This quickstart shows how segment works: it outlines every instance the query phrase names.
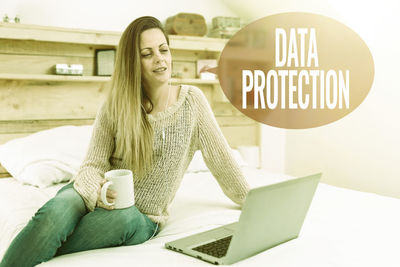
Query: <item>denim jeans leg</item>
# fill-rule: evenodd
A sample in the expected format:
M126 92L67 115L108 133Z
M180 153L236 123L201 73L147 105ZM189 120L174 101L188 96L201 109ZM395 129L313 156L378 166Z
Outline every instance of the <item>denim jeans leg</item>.
M56 256L80 251L125 245L132 245L142 243L151 238L156 230L157 225L153 222L145 215L140 212L134 205L132 207L123 209L107 210L101 208L97 208L92 212L84 216L76 227L72 235L68 237L67 241L58 249Z
M40 208L28 223L14 239L7 250L0 264L0 267L19 266L17 267L34 266L42 262L50 260L55 254L57 250L61 245L73 231L76 225L79 221L87 212L84 202L80 195L75 190L72 186L72 184L68 184L58 191L56 195Z

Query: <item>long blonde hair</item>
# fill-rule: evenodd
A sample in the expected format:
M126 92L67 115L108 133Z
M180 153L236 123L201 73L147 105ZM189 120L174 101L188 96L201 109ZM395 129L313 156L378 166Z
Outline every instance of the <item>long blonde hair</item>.
M140 35L143 31L154 28L160 29L164 34L169 45L169 40L164 30L160 21L153 17L145 16L134 20L126 29L122 35L118 46L114 71L112 78L110 91L106 102L109 115L113 124L115 135L115 154L129 164L135 174L141 177L146 173L153 160L152 156L153 146L153 130L146 116L147 111L144 107L144 103L150 103L151 110L153 106L143 87L141 73Z

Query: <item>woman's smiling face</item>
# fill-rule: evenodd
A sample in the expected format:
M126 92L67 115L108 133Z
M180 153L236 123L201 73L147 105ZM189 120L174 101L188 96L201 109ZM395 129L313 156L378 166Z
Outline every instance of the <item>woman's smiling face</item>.
M171 75L171 65L172 59L168 44L166 39L163 33L160 29L156 28L146 30L140 34L140 49L141 59L142 77L145 86L151 86L149 87L158 86L166 82L170 79Z

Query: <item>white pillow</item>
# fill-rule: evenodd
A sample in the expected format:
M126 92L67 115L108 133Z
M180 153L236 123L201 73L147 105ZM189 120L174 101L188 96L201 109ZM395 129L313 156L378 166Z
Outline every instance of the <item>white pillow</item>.
M204 161L202 154L200 150L197 150L194 155L192 160L190 163L186 172L200 172L209 171L209 170ZM236 161L240 167L248 166L248 165L242 157L238 150L234 149L232 149L233 156Z
M77 172L86 154L92 133L92 126L63 126L39 132L25 137L12 140L0 146L0 162L7 171L16 179L25 184L33 185L42 188L71 179Z
M16 179L25 184L33 185L42 188L47 187L62 182L70 180L77 172L86 154L92 133L92 126L62 126L55 128L38 132L25 137L12 140L7 143L0 146L0 162L7 171ZM198 172L209 171L205 163L200 150L197 150L186 172ZM240 167L249 166L243 159L238 150L232 149L233 156Z

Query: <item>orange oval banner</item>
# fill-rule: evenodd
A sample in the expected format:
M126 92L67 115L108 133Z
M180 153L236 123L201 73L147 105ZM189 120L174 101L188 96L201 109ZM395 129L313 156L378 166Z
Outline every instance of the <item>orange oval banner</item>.
M339 120L351 112L361 104L368 94L372 85L374 74L374 62L370 51L365 43L352 29L335 20L321 15L294 12L274 15L262 18L244 27L230 39L220 56L217 72L223 91L232 104L248 117L265 124L281 128L292 129L303 129L321 126Z

